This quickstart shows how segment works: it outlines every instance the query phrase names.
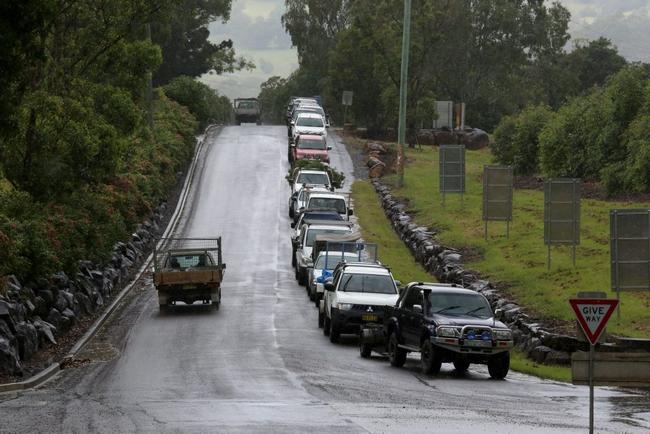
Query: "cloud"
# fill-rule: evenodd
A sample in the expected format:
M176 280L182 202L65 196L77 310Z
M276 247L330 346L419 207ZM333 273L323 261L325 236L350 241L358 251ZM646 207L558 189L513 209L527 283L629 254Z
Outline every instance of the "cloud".
M230 19L228 23L216 22L210 24L210 40L217 43L225 39L232 39L237 55L253 60L257 67L254 71L241 71L230 74L218 75L204 75L201 80L230 98L255 96L259 94L261 84L273 75L287 76L298 67L296 49L292 48L290 38L285 32L281 23L281 17L284 11L284 0L234 0Z

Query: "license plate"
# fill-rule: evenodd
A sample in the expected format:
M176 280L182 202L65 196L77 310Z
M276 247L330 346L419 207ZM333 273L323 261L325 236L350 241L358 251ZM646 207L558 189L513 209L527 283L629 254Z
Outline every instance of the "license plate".
M465 340L465 344L466 346L475 347L490 347L492 346L492 342L490 341L476 340Z
M365 321L370 322L374 322L378 321L378 315L368 314L363 314L362 316L362 320Z

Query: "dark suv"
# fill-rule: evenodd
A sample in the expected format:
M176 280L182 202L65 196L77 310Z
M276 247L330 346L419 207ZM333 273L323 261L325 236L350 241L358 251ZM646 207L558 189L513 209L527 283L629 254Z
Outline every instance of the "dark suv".
M489 373L492 378L503 379L509 371L510 351L513 346L512 332L506 325L496 319L489 303L484 296L474 291L440 284L419 282L408 284L401 292L395 307L387 307L384 317L383 335L391 365L399 367L404 364L408 352L420 352L422 371L427 374L438 374L442 363L453 363L456 370L460 372L466 371L471 363L487 364ZM377 344L377 337L372 330L363 330L362 339L367 336L369 342ZM367 346L364 355L370 355ZM364 351L362 343L362 356Z

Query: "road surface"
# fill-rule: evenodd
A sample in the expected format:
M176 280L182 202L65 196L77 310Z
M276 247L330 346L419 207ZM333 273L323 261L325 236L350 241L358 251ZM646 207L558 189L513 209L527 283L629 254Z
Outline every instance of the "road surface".
M0 395L0 432L299 432L484 432L515 433L586 432L588 420L587 388L546 381L511 372L506 381L491 381L484 367L471 367L468 374L459 378L447 364L437 378L420 375L417 358L409 359L404 369L394 369L383 358L361 359L354 338L343 338L341 344L332 345L317 326L317 311L294 279L290 261L289 221L287 215L288 183L283 179L288 170L285 127L244 125L223 128L209 136L177 235L192 237L223 236L224 258L227 263L221 311L212 311L200 306L183 306L161 315L150 279L141 284L78 358L78 367L67 369L38 390ZM596 393L596 425L599 432L646 432L650 427L650 401L646 394L599 388ZM334 148L331 163L352 178L352 161L338 141L329 139Z

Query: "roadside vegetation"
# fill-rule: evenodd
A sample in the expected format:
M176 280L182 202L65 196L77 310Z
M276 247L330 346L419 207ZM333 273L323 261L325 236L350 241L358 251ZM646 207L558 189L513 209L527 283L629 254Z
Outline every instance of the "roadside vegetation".
M107 259L115 242L126 237L161 201L166 200L193 153L196 132L210 121L229 119L229 103L193 78L210 71L217 73L252 67L246 60L236 57L231 40L216 44L209 41L207 25L218 18L228 20L231 3L222 1L164 0L160 1L138 0L90 1L35 0L3 3L0 7L0 26L3 30L0 53L0 87L3 91L0 107L0 277L13 274L26 284L60 269L74 277L80 258L99 262ZM151 74L155 87L150 104L146 89ZM154 125L148 122L150 112Z
M571 368L567 366L540 364L528 359L524 353L515 348L511 351L510 366L512 370L546 379L570 383L572 378L571 373Z
M405 284L412 281L435 281L434 277L427 273L413 258L408 249L394 231L382 208L375 190L369 182L357 180L352 187L355 209L364 238L369 242L376 242L379 247L379 256L381 261L390 267L396 279L400 280ZM569 367L552 365L539 364L527 358L525 354L516 349L511 352L511 369L542 378L566 382L571 382L571 373Z
M384 212L375 190L368 182L357 180L352 186L352 193L354 201L354 210L359 222L364 240L378 245L378 257L381 262L391 268L395 278L404 284L414 281L430 282L436 279L429 274L415 261L407 248L391 227L390 223Z
M569 322L575 319L567 301L581 291L609 291L610 274L609 237L609 208L639 208L650 207L650 202L637 203L583 198L581 216L581 243L578 247L576 268L572 266L570 247L552 247L552 270L547 270L546 261L547 249L543 241L543 190L517 188L514 193L513 218L510 229L510 239L506 238L505 223L489 222L488 241L484 240L484 224L482 220L482 172L484 164L492 164L493 157L489 150L466 151L466 192L462 205L459 194L447 194L446 206L442 207L442 197L438 190L438 147L423 147L422 150L406 149L407 164L404 188L397 188L395 174L383 179L392 186L394 195L403 199L416 222L434 229L442 243L464 251L464 260L469 267L479 271L494 282L501 282L501 290L511 294L521 305L546 318ZM650 293L622 293L621 319L612 318L608 327L608 332L633 337L650 337Z
M504 116L516 113L526 106L544 104L555 110L574 97L589 93L593 86L600 85L627 63L610 41L604 38L572 41L568 30L571 14L560 2L529 0L510 2L487 0L478 2L413 0L412 7L407 123L411 133L416 128L430 125L434 115L430 102L434 100L447 100L467 103L466 124L491 132ZM372 137L394 136L397 125L401 56L403 5L402 0L360 0L356 1L324 0L317 2L306 0L288 0L282 22L298 52L299 68L287 77L272 76L262 86L259 95L266 119L280 121L290 95L322 95L323 105L336 124L343 124L344 110L341 104L342 91L354 91L354 100L345 120L365 128Z
M504 117L495 130L492 148L498 163L512 165L518 174L529 176L543 175L549 177L576 177L591 182L602 182L605 192L611 196L616 196L650 192L650 140L647 135L650 122L650 76L647 67L640 65L631 65L624 68L607 80L604 86L595 86L587 94L572 99L556 111L547 106L530 106L515 115Z

